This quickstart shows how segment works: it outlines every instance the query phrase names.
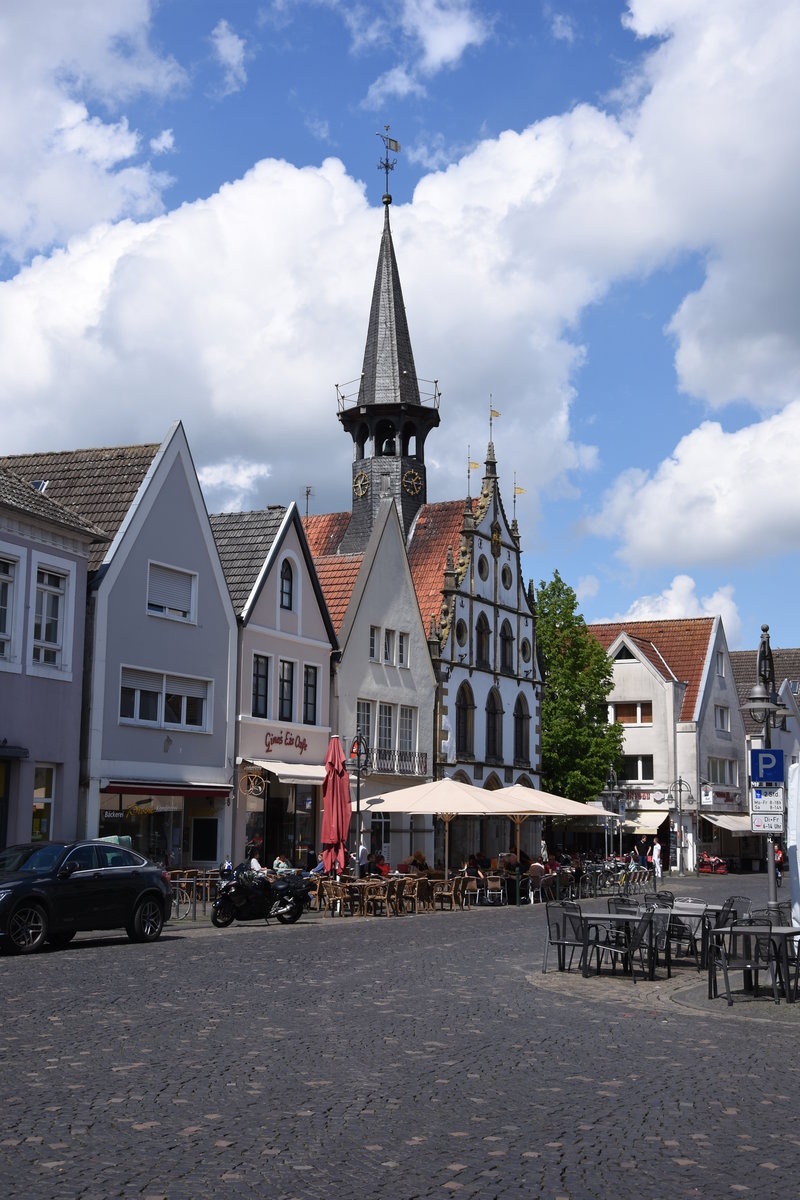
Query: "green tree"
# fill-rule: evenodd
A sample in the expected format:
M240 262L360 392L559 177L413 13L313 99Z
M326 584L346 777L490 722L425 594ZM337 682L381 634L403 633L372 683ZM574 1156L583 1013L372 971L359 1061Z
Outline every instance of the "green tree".
M617 769L621 760L623 733L620 725L608 722L607 700L613 684L612 666L602 646L591 636L578 609L576 595L556 571L551 582L541 581L536 597L537 611L537 638L544 669L544 685L541 713L542 786L545 790L584 802L595 799L605 786L610 764Z

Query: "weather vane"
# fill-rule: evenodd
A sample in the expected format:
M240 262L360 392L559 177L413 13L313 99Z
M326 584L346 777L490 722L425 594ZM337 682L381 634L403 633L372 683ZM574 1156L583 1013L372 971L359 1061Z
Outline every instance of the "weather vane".
M384 158L379 161L378 169L384 171L385 175L385 192L382 199L384 204L391 204L392 198L389 192L389 172L394 169L396 162L396 158L390 160L389 153L399 153L401 148L399 142L393 139L388 136L390 127L388 124L384 126L385 133L376 132L376 135L382 140L384 147Z

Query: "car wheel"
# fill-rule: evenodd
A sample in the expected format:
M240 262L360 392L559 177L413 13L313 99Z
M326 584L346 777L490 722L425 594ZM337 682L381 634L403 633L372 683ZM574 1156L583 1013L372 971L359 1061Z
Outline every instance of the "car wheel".
M154 897L145 897L136 907L132 922L127 928L128 936L133 940L139 942L147 942L156 940L161 934L163 927L163 910L158 900Z
M14 954L26 954L36 952L42 948L48 936L48 923L47 916L43 908L36 904L29 903L20 905L11 916L8 926L9 947Z
M68 945L75 937L76 931L72 930L67 930L49 934L47 940L49 944L56 948L62 948Z

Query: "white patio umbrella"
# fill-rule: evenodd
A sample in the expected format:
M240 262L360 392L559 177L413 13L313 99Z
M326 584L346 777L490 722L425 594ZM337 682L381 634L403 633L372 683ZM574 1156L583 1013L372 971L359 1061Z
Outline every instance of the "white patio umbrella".
M605 814L583 803L522 785L515 785L488 793L484 793L493 799L492 812L505 815L516 824L516 852L519 857L520 827L523 821L531 816L546 817L560 816L565 818L594 816L601 817Z
M437 817L445 823L445 874L449 878L449 823L455 816L477 816L497 815L503 811L492 802L497 794L451 779L446 778L395 790L362 800L362 809L374 813L403 813L411 815L431 815Z

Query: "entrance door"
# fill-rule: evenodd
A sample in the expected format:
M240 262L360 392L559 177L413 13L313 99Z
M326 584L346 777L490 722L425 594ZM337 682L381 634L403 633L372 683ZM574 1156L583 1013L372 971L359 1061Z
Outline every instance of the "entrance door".
M218 857L218 817L193 817L192 822L192 835L191 858L192 862L216 862Z

